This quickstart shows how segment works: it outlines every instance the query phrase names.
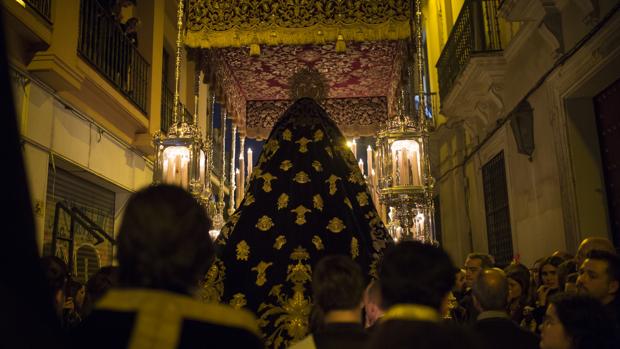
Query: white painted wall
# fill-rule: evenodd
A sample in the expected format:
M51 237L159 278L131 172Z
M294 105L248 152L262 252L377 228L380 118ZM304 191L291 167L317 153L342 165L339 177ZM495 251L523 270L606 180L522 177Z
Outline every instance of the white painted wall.
M531 162L526 155L519 154L509 122L503 124L465 164L438 182L438 189L441 196L441 211L444 246L458 265L469 251L488 251L482 179L482 166L500 151L504 151L507 179L514 253L520 255L523 263L530 265L537 259L560 249L574 254L577 243L585 237L595 235L609 237L609 225L607 217L597 136L593 121L592 97L620 77L620 14L616 13L612 19L575 54L550 74L537 89L534 85L552 68L557 56L553 42L541 27L541 18L525 22L504 52L506 66L501 95L504 108L498 118L503 118L532 90L527 100L533 109L535 149ZM467 126L467 117L463 128L455 128L442 137L440 156L440 175L462 163L462 155L453 149L458 139L465 139L468 153L475 149L477 141L487 139L486 131ZM568 1L561 7L563 23L563 41L566 52L589 32L594 24L585 22L586 13L577 3L584 5L588 1L572 2ZM610 10L613 1L599 1L601 18ZM463 117L459 115L447 115L448 122L457 123ZM472 247L467 246L468 232L471 231Z
M117 205L115 215L115 234L127 199L130 193L150 184L152 180L152 163L129 146L117 140L112 134L90 120L84 115L67 107L58 99L35 82L29 82L26 89L20 87L18 82L14 82L17 103L21 104L17 108L22 127L21 132L24 143L24 154L31 195L35 211L38 247L42 249L47 178L51 154L56 159L62 159L96 176L96 180L115 191L117 195Z

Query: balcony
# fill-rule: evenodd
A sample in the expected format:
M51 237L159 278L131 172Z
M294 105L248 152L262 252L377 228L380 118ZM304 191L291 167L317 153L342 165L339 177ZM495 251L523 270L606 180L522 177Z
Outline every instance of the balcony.
M78 46L78 54L105 78L111 84L141 111L146 115L148 73L149 65L126 35L119 24L101 7L97 1L81 1Z
M169 128L172 123L174 110L173 108L174 102L174 93L167 88L163 82L162 84L162 93L161 116L161 128L162 132L167 132ZM179 108L183 111L179 115L180 121L184 121L188 123L192 122L193 118L192 114L188 110L182 103L179 103Z
M439 93L442 103L442 111L448 117L465 117L473 115L480 123L480 127L484 128L493 122L503 108L501 94L505 63L503 55L502 36L498 14L500 0L466 0L453 27L448 40L441 54L436 66L438 71L439 87Z
M32 9L50 24L52 24L51 13L51 0L26 0L25 2L26 6Z

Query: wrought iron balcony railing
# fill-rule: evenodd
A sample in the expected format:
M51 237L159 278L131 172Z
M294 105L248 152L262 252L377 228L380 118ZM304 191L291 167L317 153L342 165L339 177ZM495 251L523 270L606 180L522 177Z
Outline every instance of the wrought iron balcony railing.
M147 95L147 84L149 64L139 53L137 49L124 32L119 23L96 0L82 0L81 5L80 29L78 47L78 54L89 63L146 115Z
M51 0L25 0L26 6L31 8L41 16L49 23L51 24L52 23L51 16Z
M174 110L173 109L174 100L174 96L173 92L168 89L165 85L162 85L162 92L161 117L161 130L166 133L172 123ZM182 103L179 103L179 108L181 108L179 111L179 121L184 121L188 123L192 123L193 116Z
M501 51L500 29L498 17L499 0L466 0L463 6L437 63L440 98L445 97L451 90L458 75L466 66L473 55L488 54L493 54Z

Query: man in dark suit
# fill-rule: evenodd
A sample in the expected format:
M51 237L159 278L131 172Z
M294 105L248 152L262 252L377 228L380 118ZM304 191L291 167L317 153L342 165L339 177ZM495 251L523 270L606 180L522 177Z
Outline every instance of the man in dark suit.
M248 312L221 304L205 304L192 297L202 277L212 265L214 248L208 232L212 224L205 211L191 195L181 188L167 185L158 185L141 190L131 197L126 207L118 238L119 286L111 289L96 303L94 310L72 334L72 348L123 348L136 347L197 348L212 345L224 345L231 348L263 348L257 323L253 315ZM240 294L236 306L241 309L244 296Z
M414 343L417 349L434 348L454 349L480 348L463 329L441 321L441 314L448 304L448 297L455 281L456 269L447 254L440 248L414 241L403 241L386 251L380 268L379 279L382 298L382 306L386 311L377 328L372 335L370 348L411 348Z
M472 288L472 292L474 304L480 313L473 327L488 348L496 348L535 349L539 347L539 338L534 334L521 328L508 317L507 310L508 282L505 274L502 270L495 268L482 270L473 284Z

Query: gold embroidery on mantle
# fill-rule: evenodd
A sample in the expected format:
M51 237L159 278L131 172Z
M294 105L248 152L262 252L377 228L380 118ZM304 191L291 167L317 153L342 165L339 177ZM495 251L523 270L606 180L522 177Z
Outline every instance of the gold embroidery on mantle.
M352 209L352 204L349 198L348 197L344 199L344 203L351 209Z
M224 288L223 281L225 277L225 267L223 262L215 256L214 261L203 279L199 284L200 288L199 294L204 303L219 303L223 294Z
M368 205L368 195L364 192L359 192L356 196L356 198L360 206L363 206L361 207Z
M352 259L354 259L359 256L359 246L358 241L354 236L351 241L351 255Z
M262 286L267 282L266 271L268 267L269 267L273 264L272 262L268 262L260 261L255 267L251 268L252 271L256 271L257 273L256 285L261 286Z
M326 228L332 232L334 233L338 233L345 229L346 227L341 219L335 217L329 221L329 223Z
M247 207L253 203L254 203L255 199L251 193L248 193L245 197L244 203L243 205Z
M323 250L324 248L324 246L320 237L316 235L314 235L312 239L312 243L314 244L316 249L319 250Z
M279 177L274 176L269 173L266 173L260 176L264 181L263 186L262 188L264 192L271 192L272 190L271 181L276 179Z
M275 239L274 246L273 244L274 249L280 250L286 243L286 239L284 235L280 235Z
M329 183L329 193L330 195L334 195L335 194L337 190L336 183L339 180L341 180L341 178L337 176L332 174L329 178L329 179L324 182Z
M321 129L318 129L314 134L314 140L315 142L319 142L319 141L323 140L324 133L323 133Z
M293 294L290 296L282 292L282 284L274 285L268 295L276 298L274 303L263 303L258 307L259 319L259 326L266 328L271 322L275 329L272 333L267 335L266 340L267 347L279 348L282 347L288 347L292 342L300 340L306 336L308 331L308 320L310 313L311 305L311 301L310 297L305 297L305 284L312 281L312 271L310 265L305 263L310 257L308 252L299 245L289 257L297 264L289 264L287 270L287 276L286 281L293 283Z
M247 261L249 257L250 251L250 247L245 240L242 240L237 244L236 249L236 256L237 260L240 260Z
M233 308L238 310L247 305L247 301L245 295L242 293L238 293L234 295L233 296L233 297L229 303Z
M292 137L292 132L288 129L286 129L283 133L283 139L287 141L291 141Z
M359 169L354 169L356 170L352 170L349 176L348 181L354 184L364 185L365 184L364 179Z
M298 183L303 184L307 183L311 181L309 176L308 175L308 174L303 171L297 172L294 178L294 181Z
M281 169L286 172L287 171L294 166L290 160L285 160L281 162L280 169Z
M256 225L255 225L258 229L262 231L266 231L270 229L274 226L272 219L269 216L263 215L258 221Z
M286 208L288 205L289 199L289 197L286 193L282 193L279 197L277 203L277 208L280 209Z
M322 172L323 170L322 165L319 161L315 160L314 162L313 160L312 166L315 170L317 172Z
M322 198L320 194L317 194L313 196L313 207L321 211L323 210L323 202Z
M296 213L297 215L295 222L296 224L301 225L305 224L306 223L305 214L309 212L311 212L311 210L307 208L302 205L301 205L296 208L290 211Z
M307 145L313 141L303 137L301 138L294 143L296 143L300 145L299 150L299 152L304 153L306 153L308 150Z

